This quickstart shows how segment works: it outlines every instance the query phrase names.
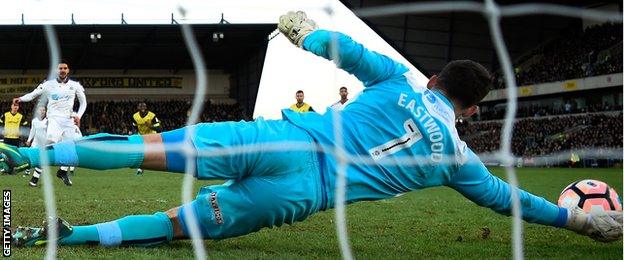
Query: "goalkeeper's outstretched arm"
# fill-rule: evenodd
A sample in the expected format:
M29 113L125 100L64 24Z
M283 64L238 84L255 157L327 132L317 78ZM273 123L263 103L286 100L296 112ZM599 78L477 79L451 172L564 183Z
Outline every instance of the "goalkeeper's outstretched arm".
M307 18L304 12L290 12L280 18L278 29L292 42L298 46L317 55L334 61L338 67L356 76L367 87L403 74L408 71L407 67L386 56L367 49L361 44L356 42L346 35L338 32L334 32L318 29L313 21ZM334 45L336 49L337 58L332 56Z
M578 208L574 209L561 208L543 198L512 186L491 174L475 154L470 150L467 162L461 166L447 185L456 190L472 201L481 206L487 207L501 214L510 215L512 206L511 197L511 191L517 192L521 207L521 217L527 222L566 228L600 241L607 242L619 239L622 235L622 212L614 212L607 214L587 214Z

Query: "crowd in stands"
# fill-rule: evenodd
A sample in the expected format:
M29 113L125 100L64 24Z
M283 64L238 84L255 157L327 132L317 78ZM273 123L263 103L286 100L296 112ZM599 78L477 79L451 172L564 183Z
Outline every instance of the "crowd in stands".
M81 127L85 133L102 132L118 134L125 134L134 133L132 122L132 115L137 112L137 101L100 101L98 102L89 103L87 110L82 120L84 122ZM172 100L170 101L154 101L146 102L148 110L154 113L161 122L163 131L176 129L184 126L190 113L191 105L191 101L180 101ZM230 105L222 104L211 104L207 101L203 106L203 110L200 117L200 122L240 121L249 118L245 116L241 107L237 104Z
M552 40L524 56L514 64L517 84L519 86L558 81L613 73L622 72L622 24L606 23L588 28L582 32L570 32ZM494 88L505 88L503 76L498 71L494 77Z
M603 148L622 148L622 112L609 114L602 113L561 116L533 119L520 119L515 122L512 138L512 151L515 155L527 157L547 155L561 151L588 148L598 149ZM463 122L457 126L460 137L477 153L487 153L499 150L502 124L503 120L498 121L480 122Z
M132 125L132 115L137 112L137 107L138 101L99 101L97 102L89 102L87 109L81 120L81 131L85 134L91 134L99 132L103 132L117 134L125 134L136 133ZM148 110L152 111L161 122L163 131L179 128L184 126L190 112L191 105L191 101L172 101L154 101L146 102ZM200 117L200 122L214 122L229 121L250 120L249 116L245 115L240 105L236 104L229 105L221 104L211 104L208 102L204 103L202 114ZM32 119L33 103L25 103L20 106L19 112L23 114L29 122ZM0 106L8 111L10 107L11 101L1 101Z
M610 105L606 103L602 105L591 105L583 107L578 107L575 101L567 101L560 105L545 105L543 106L537 105L526 106L517 108L516 118L541 117L546 116L559 115L583 113L603 112L608 111L622 111L622 105ZM491 120L504 119L506 111L506 106L496 106L494 107L490 107L486 110L482 109L478 115L474 116L474 119L482 120Z

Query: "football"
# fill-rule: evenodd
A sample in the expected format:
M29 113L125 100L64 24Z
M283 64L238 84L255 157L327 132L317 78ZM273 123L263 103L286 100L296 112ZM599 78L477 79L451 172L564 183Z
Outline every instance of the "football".
M594 213L604 211L622 211L622 207L620 199L616 191L605 183L597 180L586 179L586 180L577 181L569 185L562 191L557 204L561 207L569 208L577 206L589 213L592 212Z

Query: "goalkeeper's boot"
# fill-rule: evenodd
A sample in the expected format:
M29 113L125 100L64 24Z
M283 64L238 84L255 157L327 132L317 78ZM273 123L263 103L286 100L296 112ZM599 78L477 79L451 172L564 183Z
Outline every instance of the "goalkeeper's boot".
M48 221L43 221L43 228L29 227L17 227L13 232L12 239L12 243L17 247L28 247L35 246L44 245L49 242L55 242L72 234L73 230L72 226L64 220L60 218L57 218L50 221L56 223L57 227L58 237L56 241L48 241L47 236Z
M30 168L30 162L28 158L22 155L19 151L17 147L10 145L5 144L0 142L0 172L9 174L23 171Z
M72 186L73 184L70 178L69 177L68 172L65 170L59 169L57 172L56 176L61 179L66 186Z

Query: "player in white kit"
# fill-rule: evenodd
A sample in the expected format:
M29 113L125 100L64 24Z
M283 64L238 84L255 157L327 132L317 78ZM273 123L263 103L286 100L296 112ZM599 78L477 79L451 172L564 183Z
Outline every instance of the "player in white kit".
M46 140L45 138L47 130L48 121L46 117L46 108L43 106L39 106L37 111L31 123L31 129L28 138L26 142L26 146L35 147L42 145L46 145ZM36 187L39 179L43 169L35 166L33 175L29 183L29 186ZM44 143L40 143L41 140Z
M341 110L345 107L347 102L349 99L347 98L348 94L348 91L346 87L342 86L339 90L339 94L341 98L341 99L331 105L330 107L335 110Z
M49 143L55 143L60 141L76 139L76 126L80 124L80 120L86 109L87 104L84 89L79 82L72 80L68 77L70 70L67 62L61 61L58 65L58 75L56 79L43 82L32 92L17 98L12 99L14 103L24 102L28 102L40 96L46 99L39 100L41 104L47 102L47 111L48 125L46 133L46 138ZM57 172L57 177L62 179L65 185L71 186L72 182L67 173L68 167L61 167ZM76 97L80 105L78 111L73 115L73 108Z
M73 139L75 140L83 137L82 133L79 126L75 124L74 126ZM71 166L67 167L59 167L62 169L69 170L69 174L72 176L73 176L75 172L75 168L74 166ZM72 112L72 118L76 116L77 114L76 112ZM68 169L65 169L66 168Z

